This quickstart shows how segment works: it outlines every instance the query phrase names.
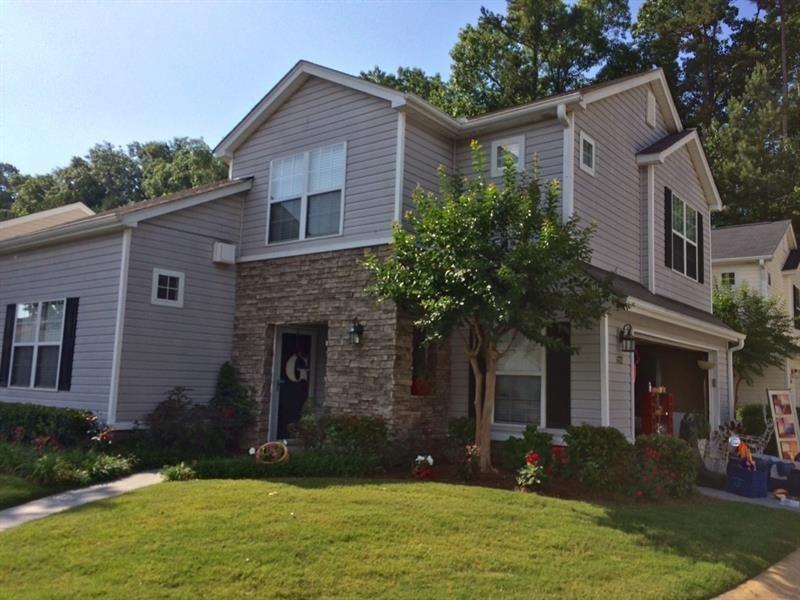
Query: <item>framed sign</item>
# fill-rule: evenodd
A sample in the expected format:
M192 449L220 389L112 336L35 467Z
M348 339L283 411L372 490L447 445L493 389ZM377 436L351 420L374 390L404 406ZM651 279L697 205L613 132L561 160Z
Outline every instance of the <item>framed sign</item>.
M794 461L800 453L800 440L798 433L797 415L792 403L790 390L768 390L768 402L772 412L779 455L782 459Z

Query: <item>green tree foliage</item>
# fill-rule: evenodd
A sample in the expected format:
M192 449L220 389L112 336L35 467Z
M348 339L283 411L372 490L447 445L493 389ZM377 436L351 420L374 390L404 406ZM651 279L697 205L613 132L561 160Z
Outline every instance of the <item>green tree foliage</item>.
M743 349L733 353L733 365L735 373L735 388L738 399L738 391L742 381L751 386L755 378L763 375L765 369L771 366L783 367L787 358L800 354L800 348L791 317L782 301L772 296L764 297L758 292L743 285L736 288L729 286L715 286L713 294L713 307L715 315L736 331L746 334L747 338Z
M782 138L781 127L780 91L770 84L768 68L759 64L752 73L741 98L731 98L727 108L728 122L714 119L706 137L706 149L715 174L716 183L725 203L725 210L716 216L716 223L731 224L777 220L791 218L796 228L800 228L800 127L792 126L788 140ZM789 112L800 113L800 104L794 97Z
M484 472L491 469L490 429L494 406L497 364L518 334L547 347L561 347L564 343L545 334L548 327L567 319L576 327L587 326L606 312L613 297L606 282L599 283L587 274L584 267L590 260L591 229L581 229L574 218L563 222L558 206L559 192L557 181L542 187L536 174L532 177L517 172L509 158L501 186L488 181L483 154L476 141L473 145L474 178L447 177L442 170L439 196L417 189L414 194L415 209L406 215L408 227L398 225L394 228L392 254L383 261L372 255L365 264L375 277L374 291L381 299L390 299L413 316L428 342L444 339L455 331L462 335L475 381L476 442L480 447L480 466Z
M369 81L422 97L445 112L453 114L453 109L455 105L454 95L451 87L444 81L439 73L432 75L427 75L423 69L415 68L398 67L396 74L384 72L379 66L375 66L372 70L360 73L360 77Z
M127 150L106 143L97 144L83 157L73 156L68 165L43 175L22 175L12 164L0 163L0 219L24 215L76 202L82 202L96 211L116 208L137 201L221 180L227 178L227 167L221 160L214 158L210 149L202 139L176 138L169 142L131 143Z

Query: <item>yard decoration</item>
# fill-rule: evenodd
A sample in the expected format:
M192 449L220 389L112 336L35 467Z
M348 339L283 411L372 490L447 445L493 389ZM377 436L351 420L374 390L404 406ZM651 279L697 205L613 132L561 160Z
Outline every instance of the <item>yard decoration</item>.
M511 348L517 336L523 336L533 343L555 350L573 350L552 331L559 323L568 322L575 328L589 327L609 310L614 300L609 278L598 283L585 268L591 261L592 227L583 228L576 217L563 220L559 204L560 184L556 179L542 186L536 157L533 162L533 176L518 168L509 152L506 157L502 184L490 180L482 148L475 140L471 143L474 177L449 176L440 166L440 194L427 193L418 187L413 194L414 210L407 212L402 223L394 224L391 252L385 259L372 254L365 259L365 266L376 278L370 290L382 300L391 300L412 318L427 342L437 342L460 334L474 379L475 443L482 449L479 460L480 472L492 472L491 431L495 403L498 362Z
M794 461L800 456L800 435L798 427L795 408L792 404L791 390L769 390L767 393L774 420L775 433L778 447L778 453L781 458Z
M274 441L265 443L257 448L250 448L250 454L255 456L256 461L268 464L276 464L281 463L289 459L289 452L288 447L285 442Z

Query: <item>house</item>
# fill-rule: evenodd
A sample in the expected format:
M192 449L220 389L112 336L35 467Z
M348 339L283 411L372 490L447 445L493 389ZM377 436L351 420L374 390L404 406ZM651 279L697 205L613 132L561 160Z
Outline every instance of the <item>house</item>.
M438 190L437 166L470 173L470 139L478 139L488 155L488 175L497 180L506 155L525 170L537 156L543 178L560 180L562 216L596 224L591 267L598 277L614 272L616 290L630 310L612 312L587 329L565 328L577 354L548 352L520 338L500 365L493 437L503 440L533 422L559 436L570 423L615 426L630 439L642 430L643 398L654 385L672 392L675 414L698 413L714 425L732 416L731 355L744 339L711 315L710 214L722 206L697 133L681 124L662 71L654 70L468 119L454 119L419 98L302 60L235 126L214 151L229 163L229 181L0 240L0 304L7 306L0 383L0 400L89 407L119 428L141 420L173 385L189 386L196 400L208 400L217 365L230 357L258 398L258 437L285 438L308 402L335 413L382 416L397 437L441 438L449 419L470 414L470 374L459 336L436 347L423 347L410 319L389 303L377 303L365 290L369 278L360 261L369 253L388 253L393 223L402 219L416 187ZM636 352L623 352L622 333L635 339Z
M721 227L712 230L712 261L714 278L716 285L747 286L765 296L780 298L800 337L800 252L790 219L783 221ZM738 404L765 404L767 389L791 389L794 406L800 406L800 355L786 360L785 366L767 368L763 377L757 378L752 385L742 382L738 394Z

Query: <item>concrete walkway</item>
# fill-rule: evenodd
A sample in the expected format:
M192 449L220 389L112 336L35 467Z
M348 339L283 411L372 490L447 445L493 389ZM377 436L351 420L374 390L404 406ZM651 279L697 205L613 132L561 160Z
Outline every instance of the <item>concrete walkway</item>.
M0 511L0 531L4 531L30 521L38 519L89 503L108 498L133 490L152 485L160 482L164 479L158 472L148 471L135 474L116 481L61 493L36 500Z
M697 487L699 493L705 496L727 501L743 503L770 508L777 509L787 510L800 513L800 508L791 507L781 503L770 494L767 498L750 498L727 492L727 491L704 487Z
M800 550L797 550L759 575L724 594L718 596L716 600L752 600L756 599L773 600L796 600L800 595Z

